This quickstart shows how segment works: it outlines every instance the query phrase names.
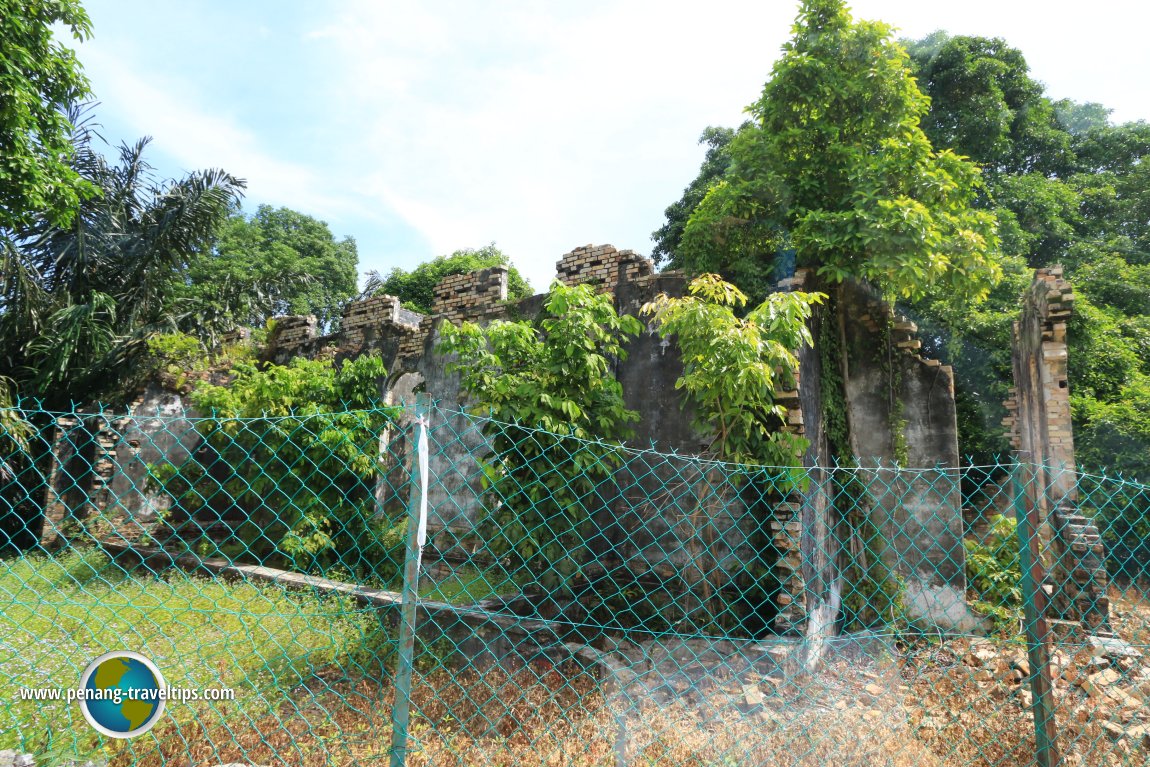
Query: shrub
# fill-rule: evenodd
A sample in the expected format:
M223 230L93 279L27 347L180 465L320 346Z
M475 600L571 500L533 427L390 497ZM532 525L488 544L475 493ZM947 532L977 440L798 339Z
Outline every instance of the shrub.
M991 517L990 529L983 541L965 540L967 576L970 590L974 593L974 607L989 615L999 630L1013 632L1018 630L1022 607L1021 564L1016 520L1000 515Z
M171 520L194 519L200 525L211 521L238 520L222 542L203 537L197 545L200 553L236 556L302 571L389 580L398 572L405 523L380 513L375 493L380 474L380 435L396 411L379 405L379 382L385 372L379 357L364 356L336 368L331 361L294 360L287 366L269 366L263 370L250 363L240 363L233 371L235 379L227 386L201 384L191 396L196 407L213 415L197 424L206 445L184 464L153 467L153 475L176 502Z

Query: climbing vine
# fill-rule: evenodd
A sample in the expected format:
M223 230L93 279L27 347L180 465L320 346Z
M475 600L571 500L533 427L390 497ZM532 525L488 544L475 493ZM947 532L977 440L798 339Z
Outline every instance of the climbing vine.
M842 526L840 536L843 546L840 565L844 584L841 621L844 631L854 631L902 621L904 585L900 577L888 567L880 556L881 532L870 517L871 500L860 476L857 459L851 446L843 366L847 351L840 333L840 302L833 296L817 317L816 349L819 353L821 413L824 433L835 466L829 470L835 507L839 512ZM886 352L890 345L881 345L876 353L893 393L902 383L894 380ZM901 437L903 428L899 423L901 411L895 411L892 404L892 428ZM895 447L896 461L901 450L896 436ZM891 396L892 402L899 403L899 397ZM884 334L889 344L890 332ZM902 452L906 449L903 437Z
M903 379L898 357L900 351L893 340L894 326L892 318L883 311L879 319L878 345L875 360L880 367L887 382L887 396L893 461L902 468L909 465L909 452L905 432L907 421L905 417L905 407L901 396Z

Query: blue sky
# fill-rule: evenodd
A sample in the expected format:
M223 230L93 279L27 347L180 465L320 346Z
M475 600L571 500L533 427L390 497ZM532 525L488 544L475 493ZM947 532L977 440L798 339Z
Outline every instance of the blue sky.
M247 209L262 203L290 207L326 220L337 236L352 235L359 245L361 270L406 268L453 250L496 242L539 290L545 289L563 252L592 241L649 253L650 233L696 172L703 153L695 140L706 125L736 125L759 91L790 29L798 2L712 0L709 4L582 0L578 3L345 1L339 3L87 0L95 37L78 48L100 106L95 114L105 136L114 143L152 135L151 161L167 176L217 166L248 180ZM885 20L913 39L935 30L1003 37L1025 54L1033 72L1053 97L1100 102L1113 109L1115 121L1150 119L1150 51L1143 39L1150 13L1142 3L1104 0L1064 6L1052 2L859 0L851 4L856 17Z

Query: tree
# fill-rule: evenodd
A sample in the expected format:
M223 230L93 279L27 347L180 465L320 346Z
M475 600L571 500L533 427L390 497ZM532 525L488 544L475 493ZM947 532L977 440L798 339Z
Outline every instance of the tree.
M799 265L815 266L820 277L833 284L852 277L879 283L888 293L904 296L922 295L931 284L944 283L950 291L975 297L983 295L999 274L994 216L973 206L981 187L977 167L949 151L934 151L919 124L929 102L916 86L905 51L890 38L890 28L878 22L853 22L840 0L808 0L802 5L792 40L785 45L759 100L749 107L755 124L735 137L729 147L731 165L724 179L712 187L689 219L680 248L684 265L693 272L721 271L749 256L766 268L774 267L776 254L792 250Z
M990 173L1054 173L1065 167L1071 156L1069 136L1059 123L1055 107L1043 94L1043 86L1029 76L1029 68L1022 53L1001 39L965 36L950 37L945 32L937 32L920 41L906 43L918 82L931 101L931 107L921 125L934 146L948 148L973 160Z
M385 280L377 272L369 272L365 293L370 295L383 294L399 297L405 308L424 314L430 314L433 306L435 286L446 276L467 273L496 266L509 266L508 281L508 296L512 301L533 296L533 289L514 266L510 266L510 258L492 243L479 249L466 248L421 264L409 273L397 267L393 269Z
M1040 84L1030 78L1024 56L1001 40L936 34L909 45L920 79L933 101L925 125L935 141L986 164L990 171L980 204L995 211L1000 222L1003 268L1012 275L1007 285L993 291L988 302L975 310L938 293L912 307L926 338L944 341L929 351L955 366L961 445L981 461L1006 448L1000 425L1005 382L1012 377L1009 350L1010 324L1018 315L1018 295L1029 284L1029 268L1062 264L1079 297L1069 331L1070 381L1077 453L1083 466L1108 466L1150 477L1150 432L1144 420L1130 415L1129 404L1144 401L1150 360L1150 296L1144 288L1150 276L1150 174L1143 159L1150 151L1150 127L1144 122L1110 125L1107 108L1097 103L1051 102Z
M272 316L282 314L315 315L323 327L329 327L339 318L344 304L357 293L358 257L355 241L350 236L337 241L325 222L293 210L261 205L249 219L238 208L231 215L210 247L190 260L188 272L189 284L183 294L195 307L198 327L228 330L237 326L261 326Z
M698 143L707 145L705 157L696 178L686 187L681 198L665 209L665 224L650 236L655 245L650 256L657 265L665 261L670 268L682 267L676 254L689 217L713 185L723 178L730 164L728 148L736 133L734 129L710 126L703 131ZM743 123L746 128L750 123Z
M72 155L71 124L65 111L88 95L88 83L73 52L53 40L52 26L61 25L78 41L90 35L90 19L76 0L28 3L24 0L0 0L0 113L0 232L31 223L39 217L67 227L80 200L96 192L68 161Z
M570 287L555 281L538 322L495 321L485 328L466 321L457 327L444 322L440 352L456 356L448 368L460 373L462 386L486 417L482 425L493 449L483 468L494 496L490 508L493 549L512 563L512 569L552 587L577 575L586 545L585 535L596 490L621 462L615 441L628 437L636 413L625 408L621 386L611 371L612 359L625 359L624 342L643 330L637 318L617 315L611 295L597 292L588 284Z
M799 364L794 351L813 342L805 322L810 318L812 305L823 302L824 294L774 293L742 319L734 314L748 303L746 294L713 274L703 274L691 282L686 298L671 298L662 293L642 308L665 336L674 336L681 353L685 371L675 384L696 404L698 428L713 435L709 448L719 460L775 466L796 466L806 442L781 428L787 416L784 408L776 403L776 390L780 385L792 389Z
M0 268L0 361L12 372L22 393L43 397L50 406L63 406L113 392L140 372L148 337L178 328L182 310L174 301L175 286L184 280L189 259L206 247L245 184L221 170L200 171L171 182L157 182L144 156L149 139L120 147L118 164L112 164L92 143L92 133L81 124L74 137L73 170L101 193L81 202L69 227L59 226L49 214L15 231L12 241L4 243Z

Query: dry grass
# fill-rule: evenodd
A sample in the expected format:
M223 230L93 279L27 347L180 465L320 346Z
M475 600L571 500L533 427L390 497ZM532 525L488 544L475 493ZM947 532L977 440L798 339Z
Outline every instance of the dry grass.
M775 712L763 708L749 713L730 706L706 712L678 701L664 707L646 704L633 708L605 699L595 678L575 669L537 671L527 667L513 676L499 671L417 674L414 687L410 765L568 765L575 767L628 765L694 767L716 765L783 764L811 767L833 764L845 767L944 767L945 763L914 739L901 711L876 707L805 708L801 713ZM139 742L112 761L113 766L210 765L232 762L303 765L354 765L386 760L391 731L390 712L394 691L390 685L366 680L318 680L296 691L296 701L258 718L247 718L238 710L202 708L193 724L167 723Z
M572 767L758 765L872 767L1002 767L1033 764L1035 746L1033 717L1010 673L1008 658L1023 655L1021 646L1005 646L998 664L975 668L963 662L968 643L958 639L902 660L883 691L867 695L841 686L836 697L816 679L796 680L766 705L744 705L733 698L711 708L679 698L661 707L646 699L630 707L579 666L457 672L441 669L415 675L409 765L568 765ZM330 666L316 671L306 682L254 712L251 703L201 706L194 717L171 718L147 736L125 744L112 763L115 767L173 765L197 767L238 762L259 765L354 765L386 762L391 736L392 681ZM1063 683L1056 690L1059 743L1067 767L1103 767L1150 764L1150 755L1131 739L1115 736L1112 722L1136 724L1141 711L1117 712L1114 705L1087 697L1080 688ZM1134 645L1150 646L1150 605L1136 592L1111 593L1115 628Z
M943 647L918 664L909 664L903 671L913 690L906 706L917 738L949 765L989 767L1032 763L1035 748L1033 712L1020 701L1021 686L1011 684L1004 668L973 669L960 662L964 643L958 642L949 648ZM1109 767L1113 765L1144 765L1150 763L1150 754L1129 738L1118 738L1106 729L1107 724L1131 725L1144 711L1122 708L1112 701L1090 698L1083 690L1062 682L1055 682L1055 720L1058 726L1058 748L1067 767ZM1150 653L1150 604L1140 591L1111 589L1112 624L1117 634L1144 653ZM1075 648L1058 648L1072 658ZM1025 655L1021 647L1008 654Z

